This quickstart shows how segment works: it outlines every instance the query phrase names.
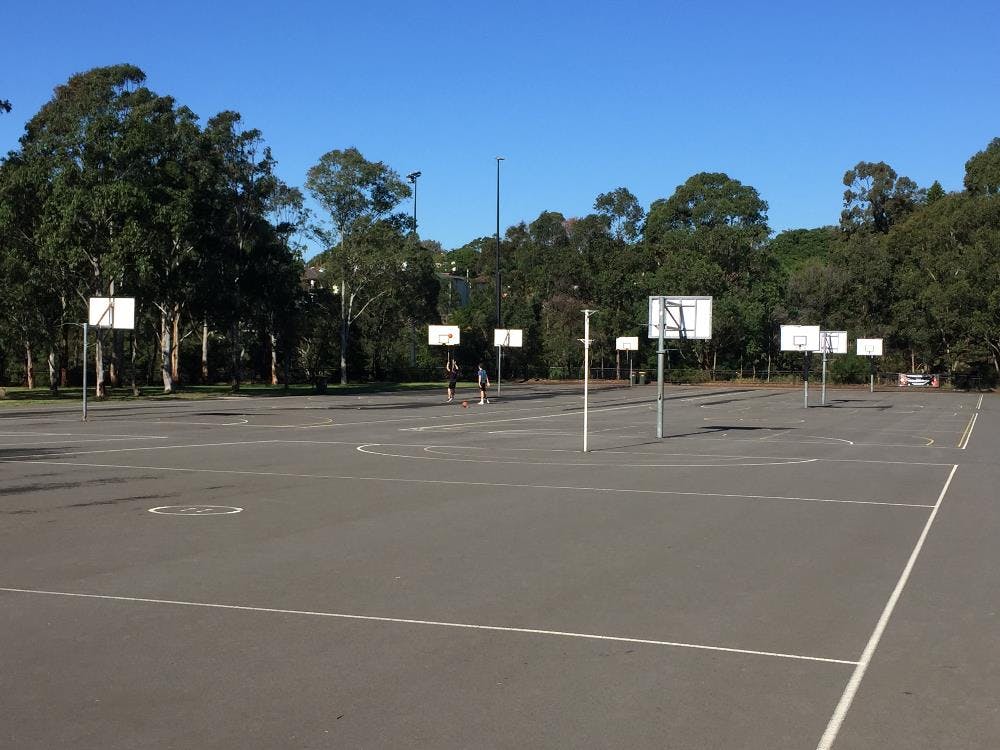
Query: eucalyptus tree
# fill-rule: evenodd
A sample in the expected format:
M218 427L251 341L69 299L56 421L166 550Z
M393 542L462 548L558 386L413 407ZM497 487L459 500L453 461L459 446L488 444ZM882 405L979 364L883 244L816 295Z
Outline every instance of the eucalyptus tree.
M221 162L197 123L197 117L187 107L179 107L159 121L155 135L158 151L150 166L151 224L146 251L134 268L143 302L159 311L159 325L155 328L160 352L160 370L164 393L172 393L179 375L179 350L182 333L182 316L201 309L199 303L214 292L215 278L209 271L212 266L212 255L219 241L220 210L224 203L219 177Z
M722 173L699 173L691 177L668 198L653 201L646 221L645 240L658 268L656 273L646 276L648 294L713 295L713 338L710 343L696 344L691 348L704 368L715 367L718 352L731 352L735 358L731 364L738 365L746 353L757 359L770 352L778 266L768 249L767 204L754 188Z
M392 281L405 260L403 256L403 230L410 227L412 221L405 213L394 211L412 192L397 173L384 163L369 161L354 147L326 152L315 165L308 170L306 187L329 217L315 227L315 234L327 248L321 261L338 280L335 292L340 297L340 381L348 383L348 361L352 327L357 320L374 303L385 298L393 289Z
M95 69L72 76L67 83L56 88L53 98L28 122L21 140L20 156L43 173L47 191L41 217L42 259L67 286L61 290L67 298L78 297L81 315L88 297L122 294L122 282L146 247L150 205L148 167L153 154L149 132L157 120L171 112L174 103L167 97L161 97L144 87L145 75L138 67L124 64ZM104 395L103 340L99 335L95 353L97 375L95 387L98 395Z
M266 216L282 189L281 183L274 173L275 161L259 130L243 128L241 114L231 111L224 111L209 119L204 132L211 151L218 161L217 188L221 196L220 234L213 278L217 281L213 302L213 316L229 330L229 340L231 365L230 382L234 391L240 388L243 355L242 326L257 300L247 284L257 254L272 240L273 227Z
M875 163L862 161L846 172L843 178L845 189L843 196L843 210L841 214L841 228L848 232L860 230L870 230L880 233L887 233L890 227L914 211L925 200L925 192L910 178L898 175L894 169L883 161Z
M620 187L606 193L599 194L595 200L594 207L597 214L605 222L608 232L617 240L629 243L633 243L640 240L645 213L634 194L624 187Z
M986 148L972 156L965 164L966 171L964 179L965 188L970 193L979 195L1000 193L1000 138L994 138Z
M894 229L887 238L888 255L893 259L899 293L894 309L897 326L914 345L914 353L931 367L941 366L956 374L980 370L985 362L995 377L1000 374L1000 267L1000 195L951 194L940 199Z
M41 211L46 199L47 185L36 163L25 162L20 154L10 154L0 165L0 290L0 325L7 333L8 344L17 343L23 358L26 384L32 388L35 384L35 360L42 346L48 349L49 386L54 392L58 384L56 346L60 334L61 310L57 276L42 258Z

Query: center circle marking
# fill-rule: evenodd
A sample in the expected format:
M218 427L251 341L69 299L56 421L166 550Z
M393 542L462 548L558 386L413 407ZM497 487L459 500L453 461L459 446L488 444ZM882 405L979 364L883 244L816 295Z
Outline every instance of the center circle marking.
M244 508L232 506L196 505L177 505L175 506L160 506L149 509L149 512L157 514L193 516L232 514L242 512Z

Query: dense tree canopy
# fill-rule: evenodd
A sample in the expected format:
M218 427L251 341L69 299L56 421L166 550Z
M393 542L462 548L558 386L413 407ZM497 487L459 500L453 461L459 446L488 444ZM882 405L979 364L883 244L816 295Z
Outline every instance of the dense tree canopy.
M281 182L264 133L244 123L239 112L223 111L203 121L190 109L149 87L142 69L116 64L72 76L27 123L19 145L0 164L0 381L57 386L80 382L79 328L89 296L135 296L138 313L135 332L101 331L95 336L97 387L158 382L168 392L187 382L229 381L236 389L245 378L273 382L440 377L442 353L426 344L426 324L444 322L461 326L462 340L457 356L467 375L478 361L490 361L495 312L496 238L483 236L451 250L418 235L405 205L411 189L392 167L349 148L332 148L302 178L319 211L310 214L302 189ZM967 160L964 192L947 193L937 181L925 190L884 162L859 162L845 173L841 226L793 229L771 236L767 203L754 187L722 172L698 172L644 208L625 186L596 195L591 213L572 217L553 209L506 229L501 244L503 323L524 330L524 348L505 353L506 377L573 377L581 372L581 309L592 308L593 361L620 373L615 337L639 334L639 365L656 358L644 332L648 294L713 295L713 339L671 345L670 366L688 371L754 373L794 366L777 348L782 323L807 323L887 340L883 369L922 369L996 383L1000 370L1000 137ZM322 249L307 265L301 258L307 236ZM35 367L47 359L47 379Z

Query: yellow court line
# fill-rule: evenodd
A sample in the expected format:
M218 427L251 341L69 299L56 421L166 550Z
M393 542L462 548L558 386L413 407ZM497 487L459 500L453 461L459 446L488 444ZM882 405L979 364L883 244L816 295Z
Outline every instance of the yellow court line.
M967 446L975 423L978 416L978 411L970 417L968 424L963 433L956 447L964 450Z

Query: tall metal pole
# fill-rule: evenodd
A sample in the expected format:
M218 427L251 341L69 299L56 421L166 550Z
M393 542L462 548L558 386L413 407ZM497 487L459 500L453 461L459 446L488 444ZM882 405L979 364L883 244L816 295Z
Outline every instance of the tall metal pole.
M86 422L88 417L87 412L87 366L88 323L84 322L82 325L83 329L83 382L83 408L82 421Z
M826 382L827 360L827 353L826 348L824 348L822 362L822 377L821 400L821 405L826 406Z
M423 174L419 171L415 171L407 175L407 179L413 184L413 232L417 233L417 179Z
M804 351L803 373L804 391L804 408L808 408L809 405L808 400L808 384L810 359L811 353L807 351Z
M496 328L503 329L501 302L501 269L500 246L500 164L505 158L497 155L496 159L497 171L496 194L496 283ZM502 360L501 347L498 347L497 358L497 396L501 394L501 370Z
M659 320L657 362L658 375L657 396L657 438L663 438L663 407L664 385L664 366L665 344L664 338L665 318L665 300L661 297L659 300Z
M597 311L587 309L583 311L585 318L585 327L583 343L584 345L584 399L583 422L583 453L588 452L588 419L589 397L589 350L590 346L589 323L590 316Z

